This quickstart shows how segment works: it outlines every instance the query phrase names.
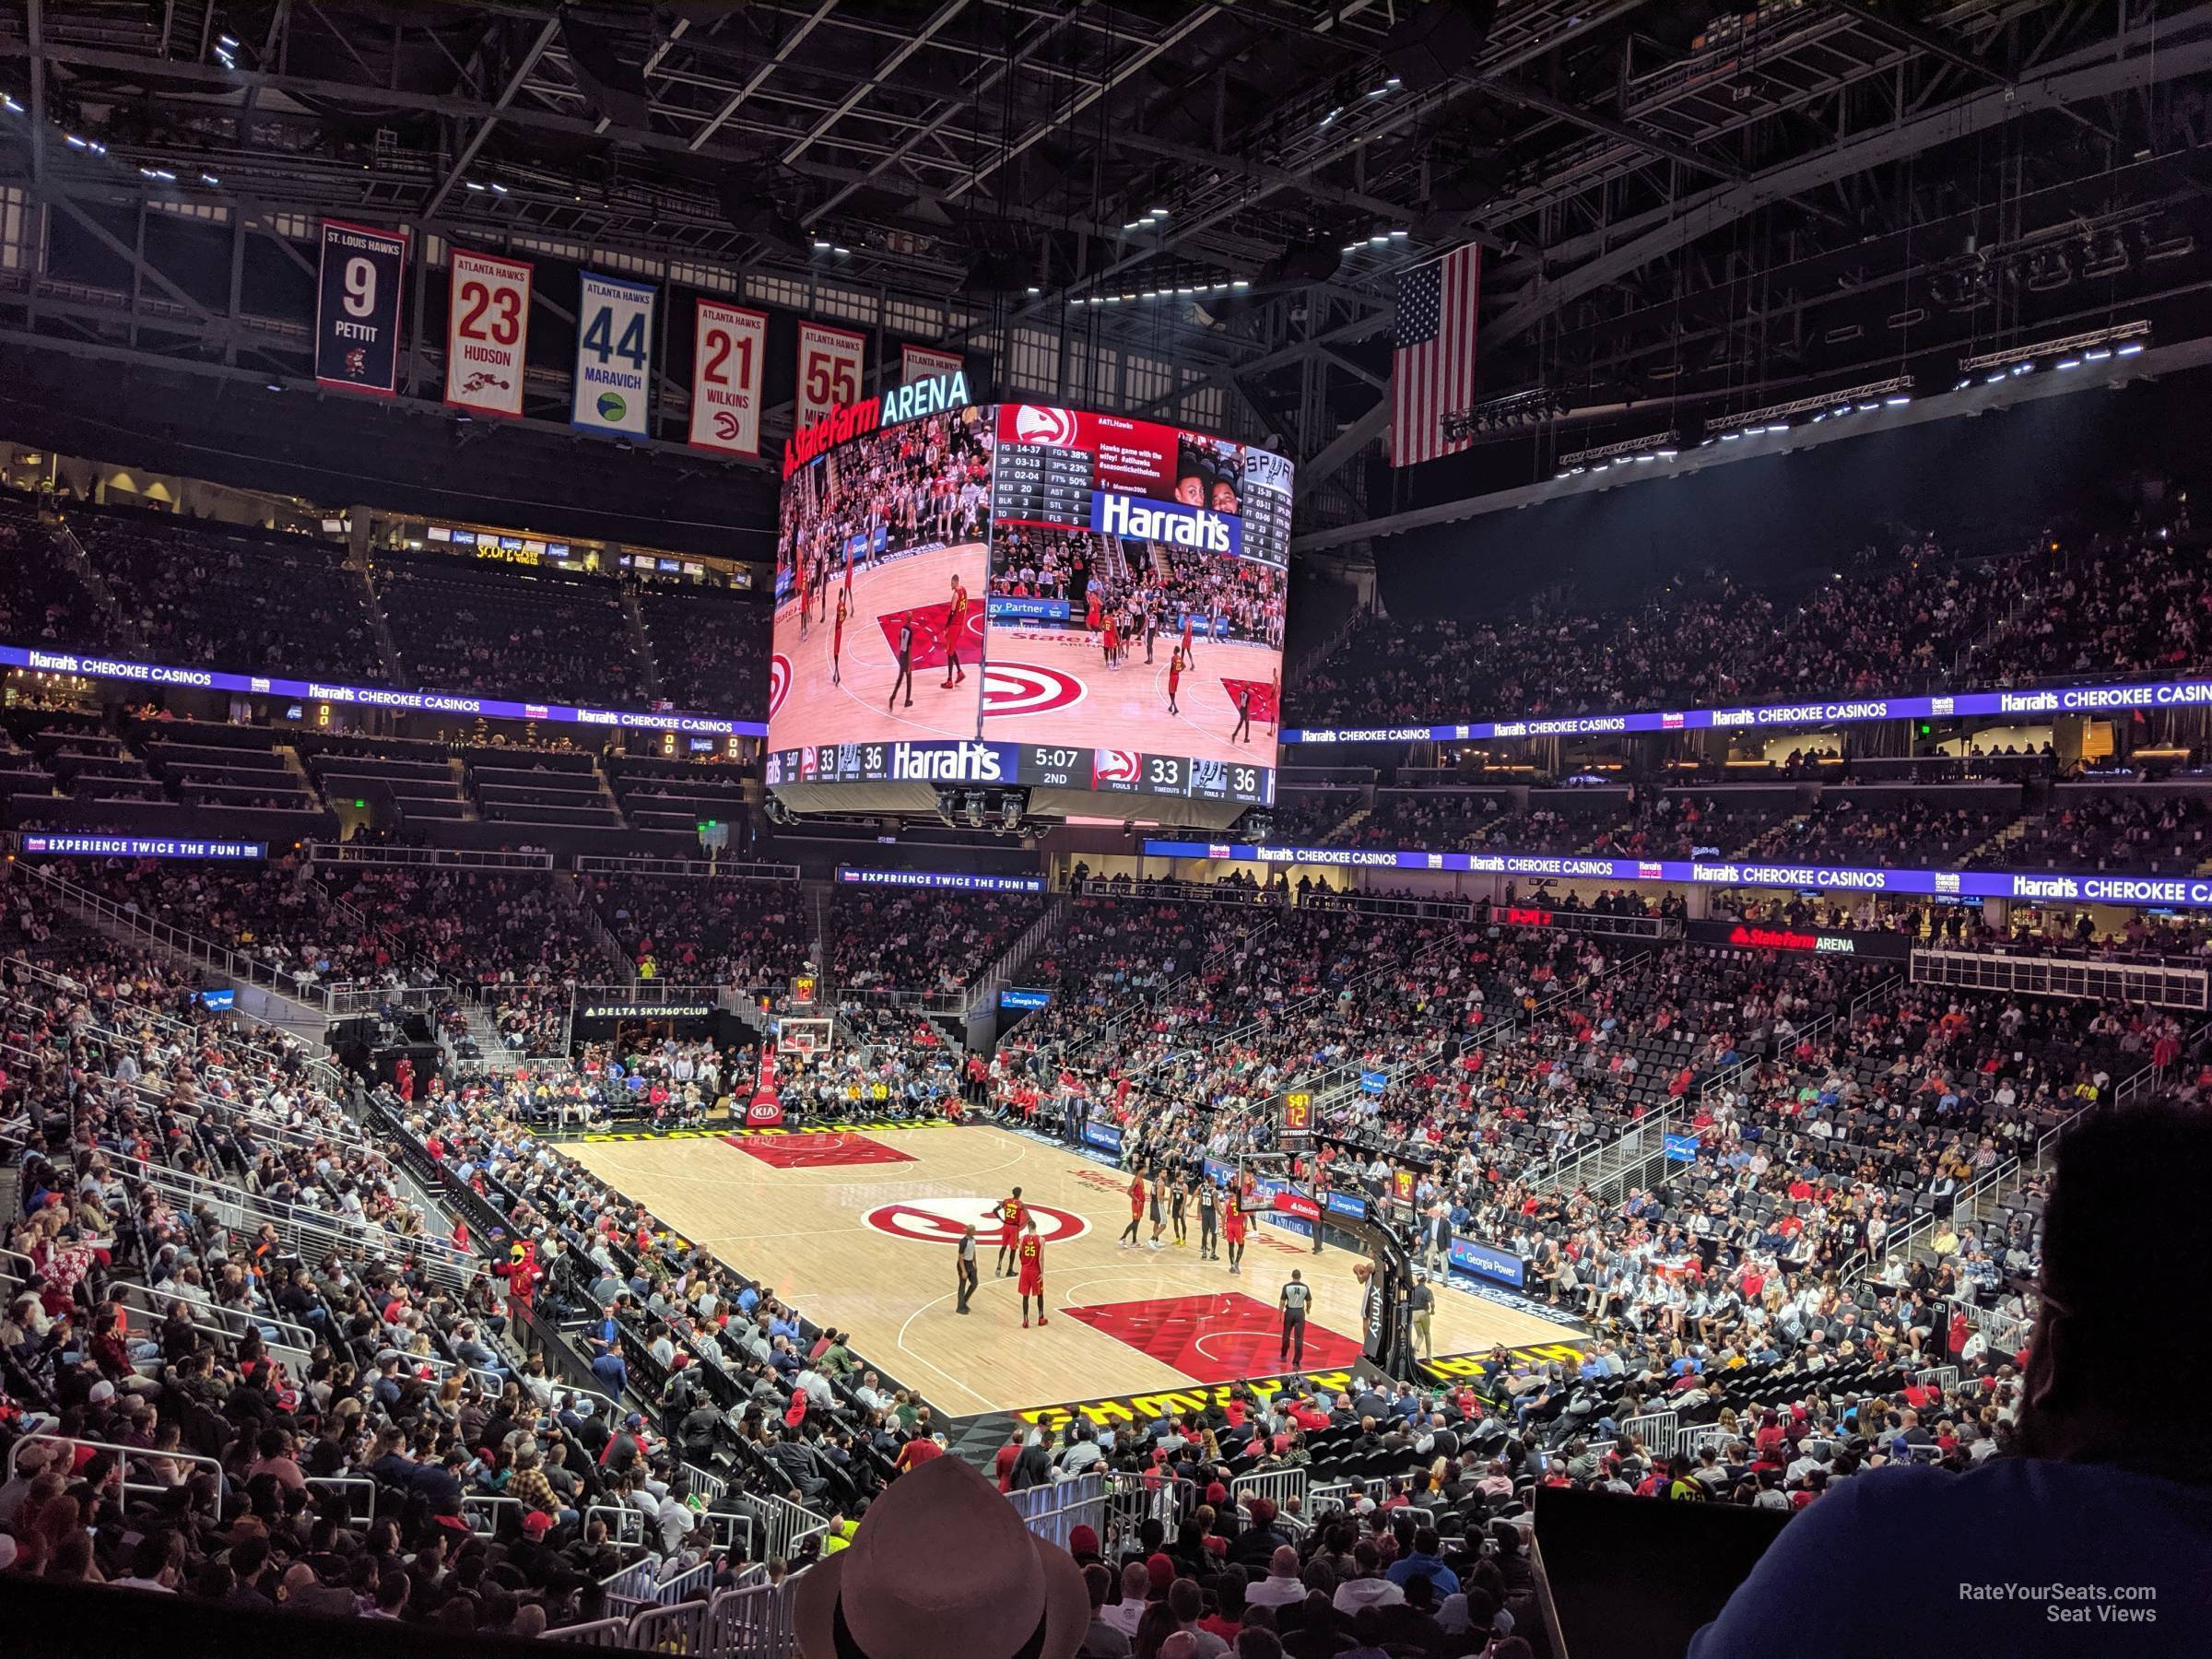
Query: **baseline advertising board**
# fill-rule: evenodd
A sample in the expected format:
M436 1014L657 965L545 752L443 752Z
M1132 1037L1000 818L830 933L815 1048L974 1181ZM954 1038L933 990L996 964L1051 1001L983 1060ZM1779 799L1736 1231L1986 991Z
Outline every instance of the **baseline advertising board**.
M777 789L828 783L983 783L1253 805L1273 800L1293 468L1279 455L1176 426L1037 405L969 406L961 374L912 382L827 412L794 434L786 450L777 559L767 782Z

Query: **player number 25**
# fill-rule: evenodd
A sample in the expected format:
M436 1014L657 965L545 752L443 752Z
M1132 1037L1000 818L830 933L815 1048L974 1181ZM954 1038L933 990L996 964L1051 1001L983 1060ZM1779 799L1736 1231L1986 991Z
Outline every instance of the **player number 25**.
M807 401L816 407L835 406L857 401L856 364L830 351L815 350L807 354L805 381Z

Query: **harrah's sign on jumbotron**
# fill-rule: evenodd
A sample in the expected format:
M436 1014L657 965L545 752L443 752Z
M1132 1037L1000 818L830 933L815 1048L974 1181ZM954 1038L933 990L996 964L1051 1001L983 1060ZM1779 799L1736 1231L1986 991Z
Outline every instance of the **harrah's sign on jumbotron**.
M964 371L902 385L876 395L837 407L814 424L795 431L786 442L782 470L785 478L826 452L855 437L927 415L964 406L969 400Z
M1241 558L1241 520L1177 502L1149 500L1100 489L1093 492L1089 525L1093 532L1188 548L1194 551Z

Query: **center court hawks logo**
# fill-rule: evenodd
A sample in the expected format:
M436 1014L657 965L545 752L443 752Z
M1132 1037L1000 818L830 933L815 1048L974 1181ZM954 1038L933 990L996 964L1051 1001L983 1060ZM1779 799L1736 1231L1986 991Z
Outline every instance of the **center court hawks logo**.
M951 1198L918 1198L877 1206L865 1216L865 1225L901 1240L933 1244L957 1244L966 1225L975 1225L979 1247L990 1247L1005 1241L1006 1225L995 1217L996 1199L975 1195ZM1024 1199L1025 1208L1036 1218L1039 1241L1049 1243L1075 1239L1090 1230L1088 1221L1072 1212L1048 1206L1030 1204Z
M1063 408L1023 405L1017 408L1014 423L1014 439L1020 442L1076 447L1079 441L1079 424L1074 413Z
M792 665L789 658L781 653L771 655L769 677L769 718L773 719L782 707L790 688L792 677Z
M983 712L986 716L1006 716L1037 713L1067 709L1081 701L1086 694L1084 684L1074 677L1058 670L1028 664L1007 662L987 665L983 691Z

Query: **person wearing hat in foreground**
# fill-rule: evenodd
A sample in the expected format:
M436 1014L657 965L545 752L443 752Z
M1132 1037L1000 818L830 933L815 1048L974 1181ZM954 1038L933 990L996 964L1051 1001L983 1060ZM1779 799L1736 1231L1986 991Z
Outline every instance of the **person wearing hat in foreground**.
M845 1548L828 1557L800 1577L795 1606L796 1632L805 1659L1074 1659L1089 1625L1091 1602L1080 1571L1069 1553L1030 1534L1006 1498L961 1458L939 1456L900 1476L871 1507Z

